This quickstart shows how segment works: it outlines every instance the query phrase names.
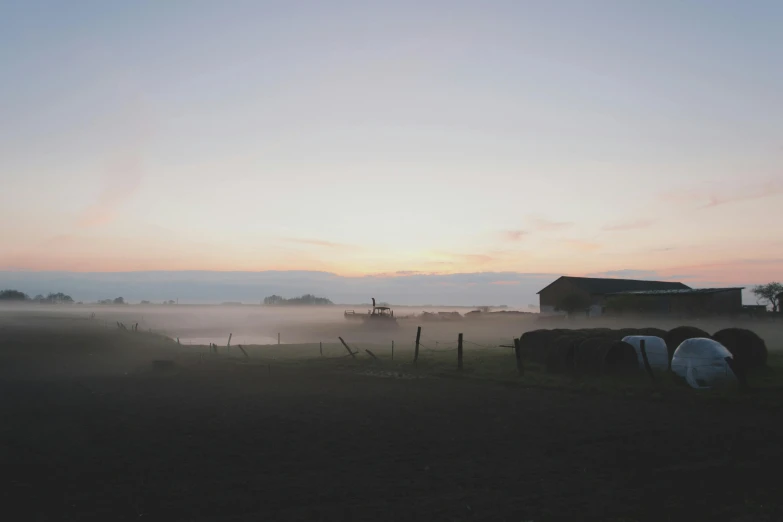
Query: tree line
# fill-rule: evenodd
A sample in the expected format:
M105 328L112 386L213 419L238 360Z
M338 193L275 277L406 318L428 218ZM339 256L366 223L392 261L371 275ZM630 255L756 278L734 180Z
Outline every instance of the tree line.
M0 301L18 301L25 302L48 303L74 303L73 298L69 295L60 292L54 293L50 293L45 296L41 294L31 297L25 293L17 290L8 289L0 291Z
M306 294L302 296L287 299L277 295L268 296L263 299L263 304L272 306L309 305L322 306L335 304L327 298L317 297L311 294Z
M41 294L31 297L24 292L12 289L0 290L0 301L11 302L23 302L53 304L74 304L75 302L71 296L61 292L54 293L50 293L45 296ZM106 305L122 305L127 303L122 296L112 299L99 300L97 304Z

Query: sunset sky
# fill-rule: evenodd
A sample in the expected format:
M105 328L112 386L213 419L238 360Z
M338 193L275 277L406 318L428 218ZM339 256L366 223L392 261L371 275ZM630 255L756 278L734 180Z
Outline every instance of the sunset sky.
M481 272L635 275L677 279L693 286L762 283L783 278L783 1L394 1L228 1L40 2L32 0L0 3L0 270L101 272L159 270L267 271L290 270L326 271L343 276L476 273Z

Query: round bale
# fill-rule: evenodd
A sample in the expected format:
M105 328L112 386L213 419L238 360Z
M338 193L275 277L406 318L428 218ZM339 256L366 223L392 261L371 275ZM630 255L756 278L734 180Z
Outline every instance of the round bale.
M574 355L574 366L577 373L584 374L591 374L596 375L601 372L602 360L604 354L613 341L603 337L591 337L581 342L578 346Z
M651 327L646 327L648 328L643 328L639 330L640 333L636 335L650 336L654 337L658 337L664 340L667 334L667 331L659 328Z
M766 365L768 354L767 348L764 340L755 333L749 330L740 328L729 328L718 331L711 337L724 346L730 351L734 358L735 364L745 369L749 369L762 367Z
M675 350L686 340L696 338L702 338L711 339L712 337L709 333L696 327L688 326L679 326L667 332L664 338L667 344L669 360L671 361Z
M555 342L553 347L549 349L546 359L546 367L548 372L553 373L566 373L571 371L574 367L574 361L575 347L579 345L584 339L583 337L567 335L559 337Z
M523 333L520 338L522 355L527 359L533 362L542 362L545 360L548 344L548 331L541 329Z
M629 343L622 341L614 341L609 345L603 358L603 372L610 375L620 375L636 373L639 369L638 364L638 359L634 347Z

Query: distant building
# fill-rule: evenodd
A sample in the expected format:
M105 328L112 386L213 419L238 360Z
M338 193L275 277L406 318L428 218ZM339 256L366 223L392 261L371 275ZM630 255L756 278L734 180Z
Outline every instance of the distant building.
M606 309L613 312L646 313L702 316L707 315L730 315L743 313L742 296L742 287L712 288L657 290L629 291L606 294L604 305Z
M622 292L666 290L687 290L691 288L679 282L669 282L623 279L594 278L562 276L538 292L540 303L540 310L542 314L555 313L558 306L567 296L577 295L590 303L589 308L589 315L601 315L604 307L607 295Z

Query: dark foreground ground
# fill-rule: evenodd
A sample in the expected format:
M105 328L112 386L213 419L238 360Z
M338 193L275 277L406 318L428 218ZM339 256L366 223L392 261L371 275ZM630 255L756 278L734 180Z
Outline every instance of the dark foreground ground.
M434 378L409 380L361 376L329 369L203 364L168 372L144 372L118 376L47 379L4 379L0 384L2 458L0 499L11 520L526 520L781 520L783 418L778 411L704 402L684 406L669 402L510 387L498 384Z

